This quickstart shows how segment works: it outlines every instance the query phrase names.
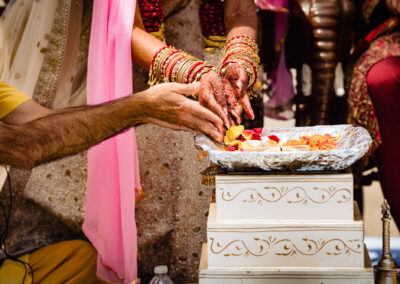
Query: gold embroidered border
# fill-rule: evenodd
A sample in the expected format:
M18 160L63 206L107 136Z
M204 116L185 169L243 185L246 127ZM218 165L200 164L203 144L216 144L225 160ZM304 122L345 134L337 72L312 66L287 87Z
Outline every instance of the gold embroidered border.
M46 53L36 86L34 91L33 98L34 100L43 105L51 108L53 102L58 82L61 75L60 73L63 65L63 59L67 42L68 26L71 7L71 0L59 0L59 3L57 7L54 21L48 44L46 48Z
M252 241L253 241L252 247L257 247L257 250L251 250L245 240L234 240L225 245L221 245L221 242L216 242L214 238L210 237L210 251L214 254L222 254L226 257L235 256L242 256L247 257L251 255L256 257L260 257L266 255L273 250L274 255L283 256L290 256L300 254L306 256L313 256L322 253L332 256L345 255L349 256L353 253L360 254L362 253L362 243L360 239L356 239L345 241L339 238L335 238L327 240L320 239L318 241L307 238L302 238L301 241L305 245L306 249L299 248L299 242L288 239L279 239L269 235L267 238L263 239L257 237L253 237Z
M316 187L312 188L319 198L317 199L310 196L306 189L300 186L295 186L291 188L286 186L283 186L279 188L274 186L266 186L264 192L260 192L255 188L246 188L233 195L231 192L222 188L219 189L223 192L221 196L224 201L230 202L243 195L247 195L241 201L245 203L256 203L261 206L265 203L275 203L280 201L287 197L286 203L293 204L301 203L306 206L309 202L317 204L324 204L330 201L331 199L336 198L336 203L346 203L352 200L351 190L346 188L337 188L333 186L326 188L322 188Z

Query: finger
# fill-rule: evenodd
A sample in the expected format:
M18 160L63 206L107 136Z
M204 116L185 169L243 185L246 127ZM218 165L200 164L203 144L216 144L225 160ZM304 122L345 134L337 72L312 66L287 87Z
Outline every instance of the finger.
M212 123L218 130L220 133L224 133L224 129L223 127L224 123L220 116L217 115L212 111L206 108L201 106L198 102L192 100L188 100L187 104L185 104L186 109L187 107L187 112L194 116L205 119Z
M201 88L201 83L199 82L195 82L190 84L170 83L167 83L171 86L171 90L176 92L176 93L184 95L195 94L199 92Z
M247 90L248 89L241 86L242 85L238 83L241 92L240 99L241 102L245 111L249 118L253 120L255 117L253 109L252 109L249 97Z
M234 106L238 104L238 101L235 94L235 90L230 81L226 79L224 79L224 85L226 100L229 108L233 108Z
M216 128L214 124L207 120L192 114L193 113L185 113L187 114L179 118L177 118L192 129L199 132L211 137L213 140L221 142L223 141L223 134Z
M237 99L235 93L235 91L230 81L226 79L224 79L225 94L228 105L230 116L231 121L233 121L232 117L233 117L235 121L232 125L240 124L242 120L237 118L240 117L241 112L234 111L234 109L237 105L241 105Z
M230 115L229 117L229 121L231 126L236 125L234 121ZM229 129L229 128L228 127L228 129Z
M160 120L156 118L150 118L149 117L148 122L162 127L169 128L173 130L180 130L192 132L198 132L186 126L177 124L170 123L166 121Z
M224 86L224 82L220 76L219 76L215 78L215 79L212 83L214 93L214 97L216 101L221 107L225 115L224 119L225 125L228 129L232 126L231 121L228 110L228 106L225 94Z
M162 120L152 117L148 119L148 122L159 126L168 128L174 130L181 130L186 131L193 132L197 134L204 134L211 137L213 140L222 142L223 136L211 123L206 120L188 114L187 116L184 116L178 119L173 123Z
M236 124L240 124L242 123L242 119L241 116L243 109L243 107L240 102L236 106L230 109L231 116L235 118Z
M222 79L218 76L211 82L213 93L214 91L214 96L218 104L225 110L227 110L227 104L226 99L224 93L224 84Z
M218 103L212 94L212 90L211 87L207 86L203 86L200 92L199 97L199 101L200 105L205 107L209 109L220 117L227 128L231 127L230 126L227 109L224 110L220 104L218 104Z

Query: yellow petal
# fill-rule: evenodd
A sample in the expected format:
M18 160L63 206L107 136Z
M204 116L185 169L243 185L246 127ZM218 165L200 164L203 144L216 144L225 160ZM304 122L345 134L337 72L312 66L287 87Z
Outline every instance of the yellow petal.
M243 144L242 145L242 141L238 140L233 140L235 141L229 141L227 144L225 140L225 143L228 147L229 146L233 146L238 145L238 148L241 148Z
M242 125L236 125L238 126L233 126L228 129L227 134L228 137L230 141L232 141L239 137L242 133L244 130L244 126Z
M228 137L226 134L224 137L224 142L226 145L230 145L231 141L232 142Z

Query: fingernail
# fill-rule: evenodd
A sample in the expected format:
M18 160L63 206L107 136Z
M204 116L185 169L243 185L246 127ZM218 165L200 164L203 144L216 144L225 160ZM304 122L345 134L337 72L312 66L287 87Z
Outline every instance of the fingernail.
M241 90L243 86L243 83L240 81L238 81L237 84L238 88Z

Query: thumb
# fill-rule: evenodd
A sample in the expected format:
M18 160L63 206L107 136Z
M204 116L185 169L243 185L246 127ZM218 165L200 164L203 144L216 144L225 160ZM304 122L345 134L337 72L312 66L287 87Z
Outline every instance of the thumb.
M195 83L187 84L174 84L176 85L175 92L185 95L186 94L195 94L199 92L201 87L201 83L199 82L193 82Z

